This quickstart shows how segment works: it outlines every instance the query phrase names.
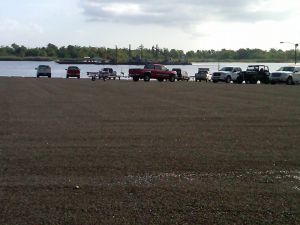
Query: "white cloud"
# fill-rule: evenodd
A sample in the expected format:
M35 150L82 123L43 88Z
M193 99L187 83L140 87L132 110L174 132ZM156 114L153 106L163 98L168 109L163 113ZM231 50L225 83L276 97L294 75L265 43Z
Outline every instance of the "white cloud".
M119 22L133 24L154 24L163 26L167 25L182 26L204 23L208 21L238 21L249 22L275 20L275 21L284 19L287 15L283 13L288 9L276 7L271 9L273 0L229 0L225 1L221 0L190 0L182 1L178 0L168 1L155 0L141 1L129 0L120 2L119 0L82 0L80 4L84 11L84 13L89 20ZM291 2L295 0L287 0Z

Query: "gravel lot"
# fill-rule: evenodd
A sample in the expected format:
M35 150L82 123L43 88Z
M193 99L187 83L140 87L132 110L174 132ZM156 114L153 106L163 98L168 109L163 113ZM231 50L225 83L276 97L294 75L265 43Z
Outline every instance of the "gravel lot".
M0 225L40 225L44 224L79 225L110 224L290 224L300 224L300 86L274 85L245 85L186 82L167 82L97 81L93 82L87 79L9 78L0 78Z

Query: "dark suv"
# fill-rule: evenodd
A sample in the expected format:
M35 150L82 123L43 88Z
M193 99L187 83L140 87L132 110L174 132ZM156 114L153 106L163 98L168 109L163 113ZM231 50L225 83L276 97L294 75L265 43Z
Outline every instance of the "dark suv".
M269 83L270 79L270 76L269 67L264 65L249 65L246 71L242 71L238 77L237 78L237 83L243 83L244 80L245 82L246 83L255 84L259 81L266 84Z

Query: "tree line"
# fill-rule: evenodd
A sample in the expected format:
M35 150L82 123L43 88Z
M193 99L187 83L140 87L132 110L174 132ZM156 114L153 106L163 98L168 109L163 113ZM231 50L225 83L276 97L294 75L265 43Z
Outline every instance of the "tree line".
M92 59L98 59L103 61L101 62L118 63L143 63L150 62L173 63L208 62L213 62L221 61L225 62L242 61L271 62L292 62L294 59L295 50L287 50L287 51L272 49L268 50L254 49L248 49L230 50L224 49L216 51L217 50L205 50L189 51L185 52L180 50L164 48L160 48L156 45L151 48L146 48L142 45L135 49L127 48L117 48L94 47L82 47L74 45L59 47L50 43L45 47L27 48L24 46L20 46L14 43L10 46L0 46L0 60L71 60L81 60L88 57Z

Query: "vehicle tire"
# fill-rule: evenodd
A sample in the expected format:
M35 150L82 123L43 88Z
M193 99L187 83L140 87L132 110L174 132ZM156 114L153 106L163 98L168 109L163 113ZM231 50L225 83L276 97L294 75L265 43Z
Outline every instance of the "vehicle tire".
M51 78L51 75L48 75L48 78Z
M145 82L149 82L150 80L150 75L149 74L145 74L144 76L144 80Z
M213 83L218 83L218 81L217 80L213 80Z
M135 82L139 81L139 77L135 76L134 78L133 76L133 81L135 81Z
M227 76L225 81L226 83L230 83L231 81L231 77L229 76Z
M274 81L269 82L273 85L277 83Z
M170 82L175 82L175 76L170 76L169 79Z
M116 80L115 76L113 79Z
M293 85L294 84L293 79L292 77L288 77L287 82L286 80L287 85Z
M68 80L69 76L69 75L67 75L66 77Z
M37 79L38 78L41 76L37 75Z
M165 79L161 78L156 79L160 82L164 82L162 81Z

